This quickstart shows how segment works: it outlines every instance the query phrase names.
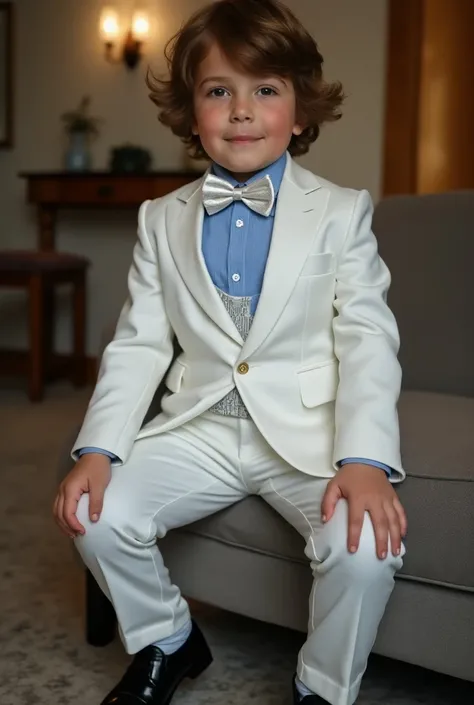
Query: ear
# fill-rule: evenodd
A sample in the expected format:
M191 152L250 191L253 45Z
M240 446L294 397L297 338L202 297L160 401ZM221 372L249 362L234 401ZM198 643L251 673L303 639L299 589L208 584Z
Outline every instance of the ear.
M305 128L301 125L297 123L293 126L292 134L293 132L293 135L297 136L301 135L304 129Z

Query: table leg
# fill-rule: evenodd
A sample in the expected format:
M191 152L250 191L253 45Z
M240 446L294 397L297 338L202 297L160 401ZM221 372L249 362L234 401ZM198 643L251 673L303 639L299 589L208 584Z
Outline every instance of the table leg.
M54 251L56 246L55 238L56 220L57 211L56 208L48 205L40 204L38 207L38 225L39 239L38 243L40 251Z
M73 287L73 328L74 344L73 361L74 369L73 373L75 386L84 386L87 382L86 343L86 276L84 271L81 274L76 276Z
M29 293L29 333L30 341L29 384L29 392L30 400L34 402L41 401L43 397L44 385L44 360L45 346L44 341L43 300L44 294L43 279L40 274L35 274L30 278Z
M47 380L51 381L55 378L54 363L55 322L56 316L56 295L54 283L45 283L43 290L43 309L44 313L43 320L43 337L44 361L44 373Z

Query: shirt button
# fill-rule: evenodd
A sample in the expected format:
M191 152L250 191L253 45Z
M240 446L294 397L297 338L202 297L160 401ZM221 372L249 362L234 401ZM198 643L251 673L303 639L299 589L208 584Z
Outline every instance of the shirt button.
M239 364L237 368L238 373L242 375L247 374L249 370L249 365L247 362L243 362Z
M235 282L239 282L241 278L239 274L238 273L234 273L232 276L232 280Z
M235 224L236 224L236 227L240 228L244 226L244 221L240 219L238 219Z

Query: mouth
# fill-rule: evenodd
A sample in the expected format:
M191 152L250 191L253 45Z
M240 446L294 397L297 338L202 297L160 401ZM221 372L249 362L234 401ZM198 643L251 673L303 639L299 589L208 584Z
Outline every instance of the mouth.
M234 144L251 144L256 142L262 139L261 137L256 137L244 135L238 135L240 136L230 137L232 138L227 138L226 141L231 143Z

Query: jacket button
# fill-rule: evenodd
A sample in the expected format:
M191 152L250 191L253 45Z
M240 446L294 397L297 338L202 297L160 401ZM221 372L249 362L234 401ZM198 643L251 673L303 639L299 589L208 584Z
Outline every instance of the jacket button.
M237 369L238 373L244 375L242 374L247 374L249 370L249 366L247 362L244 362L240 363Z

